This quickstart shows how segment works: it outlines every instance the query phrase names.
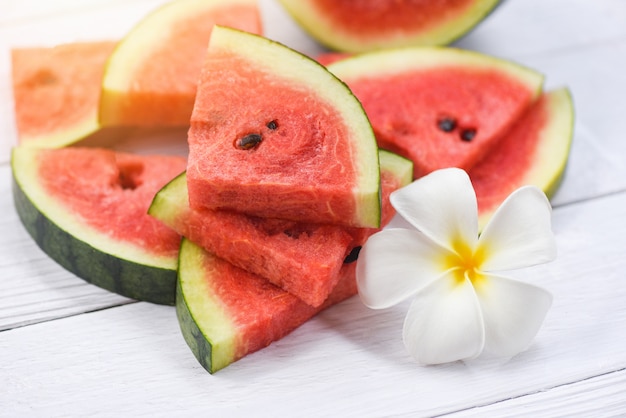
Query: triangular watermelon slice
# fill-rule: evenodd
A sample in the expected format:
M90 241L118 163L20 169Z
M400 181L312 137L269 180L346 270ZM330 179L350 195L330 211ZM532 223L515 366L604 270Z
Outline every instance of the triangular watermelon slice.
M53 149L17 147L12 152L13 191L16 209L24 226L42 250L66 269L87 281L111 291L131 298L164 304L174 304L177 258L180 236L146 213L155 193L171 179L185 169L186 160L178 156L152 156L121 153L105 149L72 147Z
M273 285L263 278L236 267L231 264L212 255L187 239L183 239L180 252L179 276L176 300L176 311L180 327L185 340L199 363L211 374L250 354L284 337L323 309L342 301L356 294L355 263L345 264L341 269L339 282L326 302L318 308L312 307L296 297Z
M516 189L525 185L539 186L550 198L557 189L565 169L573 136L574 112L571 96L567 88L561 88L543 94L539 100L516 122L504 137L484 158L468 172L476 191L479 208L480 222L483 226L492 214L507 196Z
M428 48L424 47L381 51L363 54L340 60L328 66L329 70L346 82L362 103L371 122L380 146L413 160L415 167L414 176L417 178L439 168L456 167L468 170L490 150L510 127L538 97L542 89L543 77L535 71L510 62L475 52L451 48Z
M212 29L215 24L229 26L255 33L261 33L262 27L257 0L176 0L163 5L137 23L119 43L107 62L102 87L99 118L102 125L165 126L188 126L194 100L198 78Z
M362 227L379 227L380 219L378 149L368 120L360 104L347 87L318 63L282 45L261 37L217 25L213 31L195 102L188 139L189 145L189 161L187 175L190 205L195 208L229 209L257 216L287 219L297 221L341 224Z
M253 217L230 211L193 209L189 207L185 176L181 175L169 183L156 195L148 212L180 234L214 254L241 268L259 275L311 305L317 307L324 302L339 279L338 273L345 259L353 249L361 246L369 235L378 230L373 228L352 228L333 225L302 223L285 220ZM380 155L384 224L390 221L395 212L389 203L388 197L391 192L409 183L412 178L412 164L409 160L382 150Z

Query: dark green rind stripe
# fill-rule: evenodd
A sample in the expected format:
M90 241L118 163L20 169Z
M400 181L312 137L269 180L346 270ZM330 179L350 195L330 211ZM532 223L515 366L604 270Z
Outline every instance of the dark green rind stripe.
M143 265L102 252L89 244L76 238L62 229L49 219L45 217L29 199L13 177L12 186L15 207L22 223L33 239L42 250L64 268L90 283L102 288L130 298L159 304L174 305L176 288L176 270Z
M211 374L218 370L213 368L212 353L212 345L204 336L194 320L190 311L179 280L177 283L176 300L176 313L181 331L184 339L199 363Z

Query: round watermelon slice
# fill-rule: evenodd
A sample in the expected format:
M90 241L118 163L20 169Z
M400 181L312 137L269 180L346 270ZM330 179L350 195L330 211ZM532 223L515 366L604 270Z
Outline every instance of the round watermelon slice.
M166 126L188 126L194 100L198 78L213 26L219 24L255 33L261 33L261 20L256 0L175 0L161 7L141 20L120 42L107 61L102 87L99 118L103 125Z
M114 41L102 41L64 44L49 48L43 47L19 48L11 51L14 106L19 144L49 147L61 147L77 141L99 130L98 109L104 64L116 45Z
M174 304L177 258L180 236L147 214L147 210L155 193L172 178L185 169L186 159L175 156L140 156L93 148L72 148L47 149L30 147L17 147L12 152L13 193L16 209L24 226L42 250L66 269L87 281L106 289L131 298L162 304Z
M328 223L362 227L378 227L380 223L379 168L377 145L370 125L361 105L346 86L317 62L280 44L262 37L217 25L213 31L194 106L188 138L189 154L187 177L190 205L195 208L226 209L261 217L278 218L302 222Z
M574 110L571 96L568 88L560 88L543 94L540 98L513 126L500 142L477 164L468 172L476 192L479 206L480 224L484 225L503 200L516 189L525 185L534 185L543 190L550 198L558 188L565 169L573 136L574 118Z
M350 1L318 0L280 0L284 7L311 36L332 49L341 51L360 52L397 47L445 45L465 34L488 15L498 4L499 0L486 0L390 1L372 0Z
M510 62L476 52L444 47L418 47L365 53L329 64L328 69L349 85L363 105L373 127L379 145L414 161L414 176L418 178L434 170L447 167L457 167L468 170L490 150L510 127L531 105L541 94L543 76L535 71Z

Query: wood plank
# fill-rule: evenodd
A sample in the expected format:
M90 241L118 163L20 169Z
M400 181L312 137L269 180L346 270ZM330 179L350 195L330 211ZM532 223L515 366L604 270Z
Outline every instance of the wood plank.
M0 313L0 331L35 323L133 302L132 300L111 293L90 284L63 269L40 250L22 225L13 205L13 200L10 193L11 175L9 166L0 166L0 195L4 196L0 201L0 228L2 235L0 242Z
M445 416L452 418L461 418L478 417L483 418L507 416L507 418L537 416L553 417L557 416L580 417L590 417L594 416L613 417L623 416L626 410L626 370L621 370L613 372L517 398L501 401L485 407L475 407L468 410L450 414Z
M105 410L110 414L163 412L177 406L189 413L210 410L219 416L226 414L296 415L303 410L309 415L361 416L434 415L449 413L538 393L626 368L623 331L626 326L625 293L622 274L626 266L623 255L626 244L626 222L623 217L626 193L622 193L555 209L554 228L560 253L556 262L515 273L530 282L542 284L554 294L555 302L531 349L504 364L488 360L431 367L416 367L407 356L400 340L401 327L407 304L382 311L368 310L356 297L319 315L281 341L234 364L214 375L208 375L197 363L181 338L173 308L140 303L0 332L0 360L5 388L0 394L0 402L7 414L56 412L71 415L84 415Z

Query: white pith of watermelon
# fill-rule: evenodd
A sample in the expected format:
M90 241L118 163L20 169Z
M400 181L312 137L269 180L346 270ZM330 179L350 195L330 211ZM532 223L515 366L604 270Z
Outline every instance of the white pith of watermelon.
M41 248L61 265L87 281L125 296L157 303L174 304L174 297L178 247L180 240L178 235L146 214L153 195L173 176L185 168L185 158L172 156L135 156L102 149L74 148L47 149L19 147L12 151L12 164L16 207L23 224Z
M150 214L193 242L222 258L239 267L264 277L271 282L315 307L322 304L338 280L338 273L346 257L353 248L361 246L376 229L362 228L349 228L332 225L312 224L252 217L228 211L195 210L189 207L187 189L183 174L172 181L157 193L149 210ZM380 151L384 222L388 223L395 212L389 205L388 196L394 190L410 183L412 174L412 162L389 152Z
M339 2L331 0L279 0L293 17L312 37L333 50L353 52L363 52L396 47L446 45L466 33L487 16L498 4L499 0L475 0L448 2L444 1L430 2L395 2L375 0L356 2Z
M542 88L543 76L535 71L517 64L479 53L452 48L434 47L418 47L366 53L341 60L329 65L328 69L345 82L362 103L373 127L380 147L390 150L413 160L416 178L437 169L453 166L468 170L489 151L506 131L538 97ZM439 128L439 122L447 117L457 124L450 133ZM474 130L475 136L468 141L462 139L462 134Z
M176 0L161 6L136 24L121 41L108 60L103 78L99 117L100 123L104 125L170 125L187 126L193 105L197 79L214 24L221 24L256 33L261 33L261 20L256 0Z
M189 132L189 162L187 171L190 205L197 208L230 209L253 215L311 222L334 223L363 227L377 227L380 221L379 175L377 146L369 123L360 104L345 85L316 62L284 46L264 38L228 28L216 26L211 37L209 52L200 81ZM251 134L258 135L264 140L251 149L241 149L236 144ZM270 129L272 122L278 123Z
M574 110L571 96L568 88L560 88L543 94L535 104L515 123L504 137L469 173L477 195L479 208L480 224L484 225L503 200L516 189L525 185L534 185L543 190L548 197L552 196L559 185L565 169L573 136L574 118Z

